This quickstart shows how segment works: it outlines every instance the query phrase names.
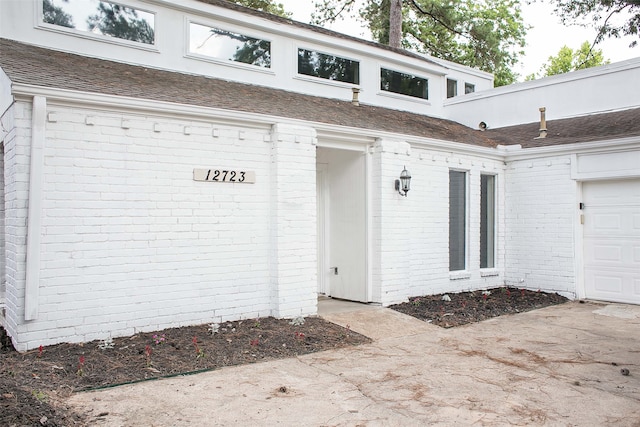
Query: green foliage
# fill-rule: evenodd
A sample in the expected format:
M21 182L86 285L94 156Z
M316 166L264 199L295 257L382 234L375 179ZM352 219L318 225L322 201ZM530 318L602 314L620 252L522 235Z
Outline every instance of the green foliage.
M46 402L48 399L48 395L45 393L39 390L33 390L32 393L32 395L37 401L42 402Z
M154 44L154 30L145 19L139 18L136 10L123 6L106 2L100 2L98 6L98 13L88 17L87 22L90 31L96 29L103 34L127 40L135 41L150 44Z
M288 18L291 16L291 13L285 11L284 6L280 3L275 3L271 0L228 0L234 3L254 9L269 13L283 17Z
M527 27L523 21L519 2L512 0L448 0L405 0L403 4L402 41L402 48L429 54L433 56L483 70L495 74L495 86L507 85L514 82L518 76L510 69L516 64L524 46ZM389 40L389 20L390 0L367 0L359 10L360 17L368 26L375 40L386 45ZM312 19L318 24L334 21L341 15L354 12L355 0L320 0L316 5L317 10Z
M541 68L538 76L545 77L569 72L598 66L608 64L610 60L605 60L602 50L597 49L593 49L589 42L585 40L578 50L574 50L565 45L559 50L557 55L549 57L547 61ZM532 80L536 78L535 74L527 76L527 80Z
M566 25L576 25L587 26L591 25L596 28L598 32L594 44L601 42L606 37L612 37L617 38L628 35L639 36L640 20L640 0L550 0L555 6L555 14L561 17L561 22ZM637 46L638 40L634 40L629 47ZM620 17L624 17L621 22Z
M75 28L72 16L67 13L65 13L63 9L55 6L51 0L43 0L43 21L47 23L66 27L71 28Z

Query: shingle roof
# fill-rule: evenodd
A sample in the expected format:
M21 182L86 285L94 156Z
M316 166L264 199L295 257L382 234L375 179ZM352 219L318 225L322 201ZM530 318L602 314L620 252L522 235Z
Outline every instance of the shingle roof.
M455 122L423 115L366 105L354 106L351 102L301 94L265 87L193 75L148 68L81 56L33 46L0 38L0 65L12 82L39 86L113 95L254 113L409 135L491 147L495 146L486 133L479 132Z
M488 130L485 132L489 138L499 144L506 145L521 144L523 148L527 148L615 139L636 136L640 136L640 108L633 108L628 110L596 114L572 118L546 121L547 137L538 139L540 124L537 122Z

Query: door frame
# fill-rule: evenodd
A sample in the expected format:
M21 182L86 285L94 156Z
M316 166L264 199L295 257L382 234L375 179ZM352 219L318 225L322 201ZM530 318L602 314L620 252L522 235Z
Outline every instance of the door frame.
M330 293L330 287L328 279L329 243L330 236L329 229L329 221L325 220L329 217L329 205L330 201L328 195L328 163L316 163L316 192L317 214L317 268L318 286L317 284L318 293L326 295Z
M372 163L371 159L372 149L372 144L356 144L325 140L318 140L317 148L343 150L360 152L364 157L364 183L365 201L365 240L364 244L365 250L365 272L364 276L365 282L364 286L365 302L372 302L373 288L373 278L371 264L373 251L371 234L372 228L372 179ZM324 176L320 188L316 181L317 209L318 216L317 225L318 283L318 293L331 294L329 277L330 243L330 222L325 219L329 217L330 201L330 192L328 186L328 163L320 163L316 162L316 176ZM317 193L321 187L323 192L322 197ZM324 231L324 236L319 235ZM324 218L319 217L324 214Z

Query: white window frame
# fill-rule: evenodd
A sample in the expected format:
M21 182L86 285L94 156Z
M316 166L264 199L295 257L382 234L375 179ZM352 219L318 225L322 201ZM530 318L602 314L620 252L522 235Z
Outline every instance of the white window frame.
M36 3L35 12L35 27L38 29L72 36L111 44L129 47L159 53L158 45L159 29L157 26L157 12L151 10L129 5L118 1L106 0L110 3L152 14L154 17L154 44L148 44L90 32L47 23L43 21L44 15L43 4L43 0L32 0Z
M464 173L465 177L464 182L465 188L464 201L465 205L464 220L464 252L463 256L464 268L459 270L451 270L451 225L450 221L451 209L451 194L449 188L449 210L448 208L449 216L449 252L449 263L450 279L456 279L469 278L469 233L470 223L469 219L470 203L469 205L470 197L470 170L450 168L448 172L449 182L450 183L451 172L455 172Z
M195 60L212 63L229 67L233 67L256 72L260 72L266 74L275 75L273 68L273 40L254 33L247 33L242 29L233 28L230 26L221 26L215 23L207 22L203 20L191 19L187 17L185 20L185 39L184 48L185 50L184 57ZM254 38L270 42L271 46L271 67L268 68L242 62L195 53L190 51L191 37L190 25L193 24L235 33Z
M480 178L480 207L479 211L480 223L479 237L480 243L479 251L480 269L486 271L495 270L497 266L497 197L498 179L496 174L485 173L481 173ZM487 223L488 227L487 234L487 238L491 235L491 253L486 253L491 257L490 259L492 262L485 266L482 265L482 254L483 250L482 239L482 224L483 220L482 215L482 206L483 202L482 191L482 178L485 177L492 177L491 207L490 218L487 218Z
M459 80L448 77L446 79L445 86L445 90L446 98L449 99L453 98L457 96L458 96L458 81ZM449 96L449 82L451 81L455 83L455 93L451 96Z
M331 53L325 50L312 47L305 45L300 45L296 44L293 54L294 56L294 79L335 86L349 88L361 88L362 72L362 59L335 53ZM316 52L321 54L333 56L359 63L358 64L358 77L359 83L353 83L327 79L320 77L298 73L298 55L300 49Z

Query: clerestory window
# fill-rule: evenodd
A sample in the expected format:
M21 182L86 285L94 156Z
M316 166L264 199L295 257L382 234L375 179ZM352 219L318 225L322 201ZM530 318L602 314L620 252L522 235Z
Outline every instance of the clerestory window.
M130 7L106 1L66 0L43 0L42 22L64 29L65 28L109 37L152 45L155 43L155 30L154 25L155 17L153 13Z

